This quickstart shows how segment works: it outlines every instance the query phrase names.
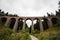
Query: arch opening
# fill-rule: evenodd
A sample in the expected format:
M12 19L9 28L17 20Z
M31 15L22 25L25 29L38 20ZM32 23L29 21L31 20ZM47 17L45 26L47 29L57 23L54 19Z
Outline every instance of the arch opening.
M9 28L13 29L16 19L15 18L11 18L10 21L10 23Z
M1 19L2 24L5 24L7 20L8 19L4 17L2 18Z
M25 26L26 24L25 29L27 29L30 34L31 32L32 20L30 19L26 19L26 23Z
M17 31L22 30L23 26L23 18L19 18L18 21L18 26Z
M52 18L51 20L53 25L57 24L59 21L57 18Z
M38 33L40 32L40 27L39 22L40 24L39 19L34 19L33 23L34 21L34 32L35 30L37 34Z
M44 31L45 30L49 28L48 25L48 20L45 18L44 17L42 22L43 26Z

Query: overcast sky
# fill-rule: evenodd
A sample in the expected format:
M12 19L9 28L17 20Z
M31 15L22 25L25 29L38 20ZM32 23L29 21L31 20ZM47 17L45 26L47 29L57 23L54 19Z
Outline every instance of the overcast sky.
M9 12L9 14L18 14L20 16L44 16L45 15L46 17L48 11L51 15L51 12L55 14L55 11L58 10L58 4L59 0L0 0L0 9L3 9L1 10L6 12L4 13ZM30 21L32 20L27 20L27 22L26 22L28 26L30 26L32 22ZM36 23L36 21L33 22Z
M2 11L9 12L9 14L18 14L20 16L42 16L46 15L47 12L51 13L51 12L55 14L55 10L58 10L58 1L60 0L0 0L0 9L2 9Z

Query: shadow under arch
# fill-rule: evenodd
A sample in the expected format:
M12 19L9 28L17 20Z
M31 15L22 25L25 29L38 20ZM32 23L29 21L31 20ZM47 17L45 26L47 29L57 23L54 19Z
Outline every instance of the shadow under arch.
M15 18L11 18L10 21L10 23L9 28L13 29L16 19Z
M22 30L23 26L23 18L19 18L18 21L18 26L17 31Z
M2 24L5 24L7 20L8 19L4 17L2 18L1 19Z
M43 29L45 30L49 28L48 23L48 19L44 18L43 19L42 23L43 25Z
M34 29L35 30L40 32L40 22L38 18L34 18L34 22L36 21L36 23L34 23Z
M60 22L58 18L52 18L51 20L53 25L54 25Z

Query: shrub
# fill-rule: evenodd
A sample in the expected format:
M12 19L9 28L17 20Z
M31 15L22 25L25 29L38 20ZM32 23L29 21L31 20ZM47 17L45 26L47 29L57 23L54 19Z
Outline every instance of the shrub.
M0 32L0 40L8 40L10 36L13 32L12 30L8 29L2 29Z
M60 40L60 27L53 27L45 31L40 33L41 34L34 34L34 36L35 36L40 40Z
M26 31L28 30L23 30L18 33L14 33L11 29L7 28L3 28L0 32L0 40L31 40L28 32Z
M48 34L50 35L43 33L41 34L37 34L33 35L35 36L40 40L60 40L60 32L58 35L58 33L54 35L55 34Z
M39 30L35 30L31 32L33 33L31 34L37 34L41 32Z
M20 40L31 40L30 36L29 35L28 29L24 30L23 29L20 33Z
M2 26L0 23L0 40L31 40L30 36L29 35L28 29L19 31L17 34L17 32L13 32L12 29L6 28L5 27L2 23Z
M16 33L12 33L9 38L8 40L20 40L20 34Z

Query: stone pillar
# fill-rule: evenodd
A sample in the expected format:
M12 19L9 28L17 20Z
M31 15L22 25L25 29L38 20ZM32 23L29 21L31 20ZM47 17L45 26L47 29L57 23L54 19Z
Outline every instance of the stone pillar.
M40 32L43 32L44 29L43 28L42 19L40 19Z
M32 27L31 28L33 32L34 29L33 18L32 21Z
M50 18L48 18L48 26L51 27L52 27L52 22Z
M13 31L16 32L18 27L18 18L17 18L13 28Z
M25 30L25 26L26 20L25 18L23 21L23 30Z
M10 23L10 18L7 18L7 20L5 24L6 27L9 27Z
M32 18L32 22L31 31L31 35L34 30L34 27L33 20Z

